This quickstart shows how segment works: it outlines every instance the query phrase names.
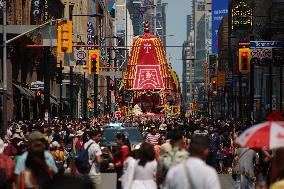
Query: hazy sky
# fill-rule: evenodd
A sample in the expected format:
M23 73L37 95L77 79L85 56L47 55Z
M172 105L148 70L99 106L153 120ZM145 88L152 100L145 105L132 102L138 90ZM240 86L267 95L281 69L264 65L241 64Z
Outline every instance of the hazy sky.
M190 5L191 7L191 0L166 0L164 1L168 3L166 11L167 11L166 20L167 18L167 35L175 35L173 36L168 36L167 39L167 44L168 46L177 45L182 46L183 43L186 38L186 15L190 14L191 10ZM167 50L167 57L171 56L172 58L172 66L174 70L178 73L180 81L181 81L182 77L182 60L178 60L182 58L182 48L176 48L168 47Z

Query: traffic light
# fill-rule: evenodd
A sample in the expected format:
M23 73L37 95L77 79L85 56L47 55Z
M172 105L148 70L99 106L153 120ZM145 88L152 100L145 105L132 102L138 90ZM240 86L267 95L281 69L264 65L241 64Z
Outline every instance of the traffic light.
M57 52L59 53L64 52L68 53L72 53L72 25L72 21L59 21L58 23L57 32L58 36L57 37Z
M99 50L89 50L89 61L88 59L89 64L88 69L89 67L89 74L99 74L100 70L99 72L100 54Z
M41 97L41 93L40 89L37 89L35 92L36 97Z
M115 85L116 84L112 83L110 85L110 90L113 91L115 90Z
M239 51L239 70L241 73L244 72L250 72L250 49L248 48L240 48Z
M217 91L217 82L214 78L212 81L212 91Z

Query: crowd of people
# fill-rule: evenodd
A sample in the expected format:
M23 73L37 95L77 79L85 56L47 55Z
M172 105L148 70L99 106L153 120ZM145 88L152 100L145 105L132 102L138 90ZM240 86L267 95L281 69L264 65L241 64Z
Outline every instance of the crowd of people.
M261 149L251 149L238 146L234 141L239 134L252 124L248 122L238 122L231 119L214 119L206 117L194 117L166 119L162 118L143 118L121 119L120 122L129 123L134 127L138 127L143 135L144 140L139 146L133 147L124 133L117 133L116 140L118 148L114 150L107 147L101 148L100 143L104 127L110 122L119 121L112 117L102 117L86 120L61 120L57 118L48 123L42 120L30 121L10 122L6 132L1 133L0 146L0 188L6 189L14 188L18 189L71 188L102 189L102 182L100 166L107 161L108 169L117 173L117 189L186 189L190 188L203 189L217 189L221 188L218 174L227 174L232 176L235 181L234 184L236 189L269 188L276 189L283 185L284 173L283 149L272 151Z

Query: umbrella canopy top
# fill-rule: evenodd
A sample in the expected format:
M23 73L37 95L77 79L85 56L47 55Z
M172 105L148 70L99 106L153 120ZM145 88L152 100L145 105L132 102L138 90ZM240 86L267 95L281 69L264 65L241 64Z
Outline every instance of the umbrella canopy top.
M243 147L256 148L274 149L284 147L284 122L272 122L268 121L270 122L266 122L255 125L249 128L242 133L235 141Z

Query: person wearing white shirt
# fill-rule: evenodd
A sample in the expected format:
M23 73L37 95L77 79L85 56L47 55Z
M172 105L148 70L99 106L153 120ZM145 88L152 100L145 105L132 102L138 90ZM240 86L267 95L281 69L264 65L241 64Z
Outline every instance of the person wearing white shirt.
M101 149L98 143L101 139L101 133L102 132L94 130L96 131L93 131L89 134L90 140L84 144L84 149L87 149L90 144L90 146L88 150L89 158L89 162L91 166L90 173L89 171L89 176L92 181L94 184L96 189L101 189L101 180L100 165L103 161L103 158L101 157L102 153Z
M181 163L171 168L168 172L166 177L165 186L166 189L221 189L219 179L217 173L215 169L207 165L204 160L205 160L209 152L208 141L205 136L196 135L193 136L191 141L190 148L191 157L183 163Z

